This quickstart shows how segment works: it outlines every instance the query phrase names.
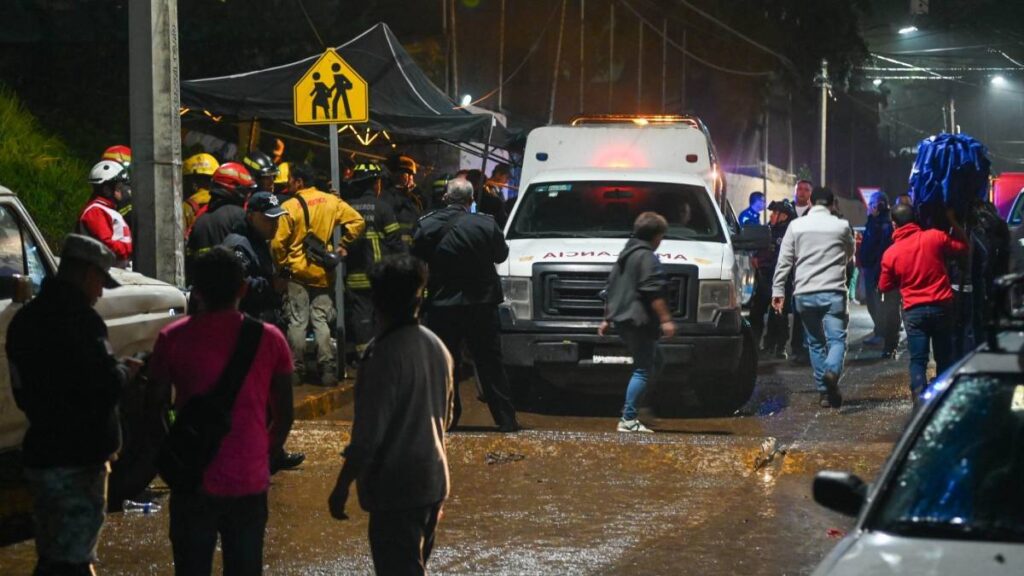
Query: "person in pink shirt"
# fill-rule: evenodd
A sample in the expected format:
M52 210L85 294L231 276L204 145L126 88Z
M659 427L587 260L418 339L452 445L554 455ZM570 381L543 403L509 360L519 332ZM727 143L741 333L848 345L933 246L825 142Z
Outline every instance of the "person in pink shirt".
M258 574L262 572L263 542L268 513L267 494L270 482L270 455L282 449L293 420L291 376L292 360L287 340L275 326L264 323L256 354L233 405L230 430L222 440L216 456L204 472L201 490L194 492L172 491L170 499L170 532L176 575L206 575L211 573L214 549L220 534L225 574ZM150 363L150 377L158 383L171 383L176 393L176 407L180 409L193 397L210 392L218 381L235 349L244 317L237 307L245 293L244 272L241 262L225 247L216 247L195 260L194 288L203 299L205 311L169 325L159 334Z

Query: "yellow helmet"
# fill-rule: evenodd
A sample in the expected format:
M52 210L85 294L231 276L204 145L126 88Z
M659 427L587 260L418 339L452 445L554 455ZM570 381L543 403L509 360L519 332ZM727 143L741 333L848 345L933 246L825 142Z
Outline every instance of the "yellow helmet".
M278 165L278 173L274 180L274 184L287 184L289 180L290 170L290 166L288 162L284 162Z
M218 161L211 155L207 153L199 153L188 158L183 162L182 171L185 176L194 175L212 176L219 167Z

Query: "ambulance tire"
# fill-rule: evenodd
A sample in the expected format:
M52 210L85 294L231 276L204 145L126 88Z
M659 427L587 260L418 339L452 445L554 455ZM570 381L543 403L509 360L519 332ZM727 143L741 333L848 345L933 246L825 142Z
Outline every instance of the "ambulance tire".
M138 499L157 476L156 461L160 446L166 436L169 427L168 416L171 405L171 391L169 386L158 387L141 372L125 389L119 407L122 431L122 449L112 465L108 488L108 510L117 511L121 509L123 501L127 499Z
M734 372L700 378L695 383L694 390L705 413L718 416L732 415L746 404L753 395L757 374L758 359L752 331L748 323L744 322L742 328L743 346L739 362Z

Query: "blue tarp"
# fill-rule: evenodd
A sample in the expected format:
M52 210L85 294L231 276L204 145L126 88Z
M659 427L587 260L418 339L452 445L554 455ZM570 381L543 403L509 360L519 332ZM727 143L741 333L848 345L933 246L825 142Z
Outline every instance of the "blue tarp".
M909 192L919 213L933 213L930 209L939 205L944 208L953 208L962 222L973 199L984 199L988 192L990 168L987 149L982 143L966 134L952 134L943 133L920 141L918 152L909 180Z

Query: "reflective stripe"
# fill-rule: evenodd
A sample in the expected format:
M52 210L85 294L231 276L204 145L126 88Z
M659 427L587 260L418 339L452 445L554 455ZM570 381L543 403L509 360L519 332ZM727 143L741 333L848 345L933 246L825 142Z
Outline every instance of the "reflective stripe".
M382 256L380 245L380 241L376 238L372 238L370 241L373 251L373 262L381 262Z
M391 234L399 230L401 227L398 223L395 223L385 226L384 230L385 234Z
M353 289L367 289L371 288L368 276L364 273L360 272L352 273L347 276L345 282L346 286Z

